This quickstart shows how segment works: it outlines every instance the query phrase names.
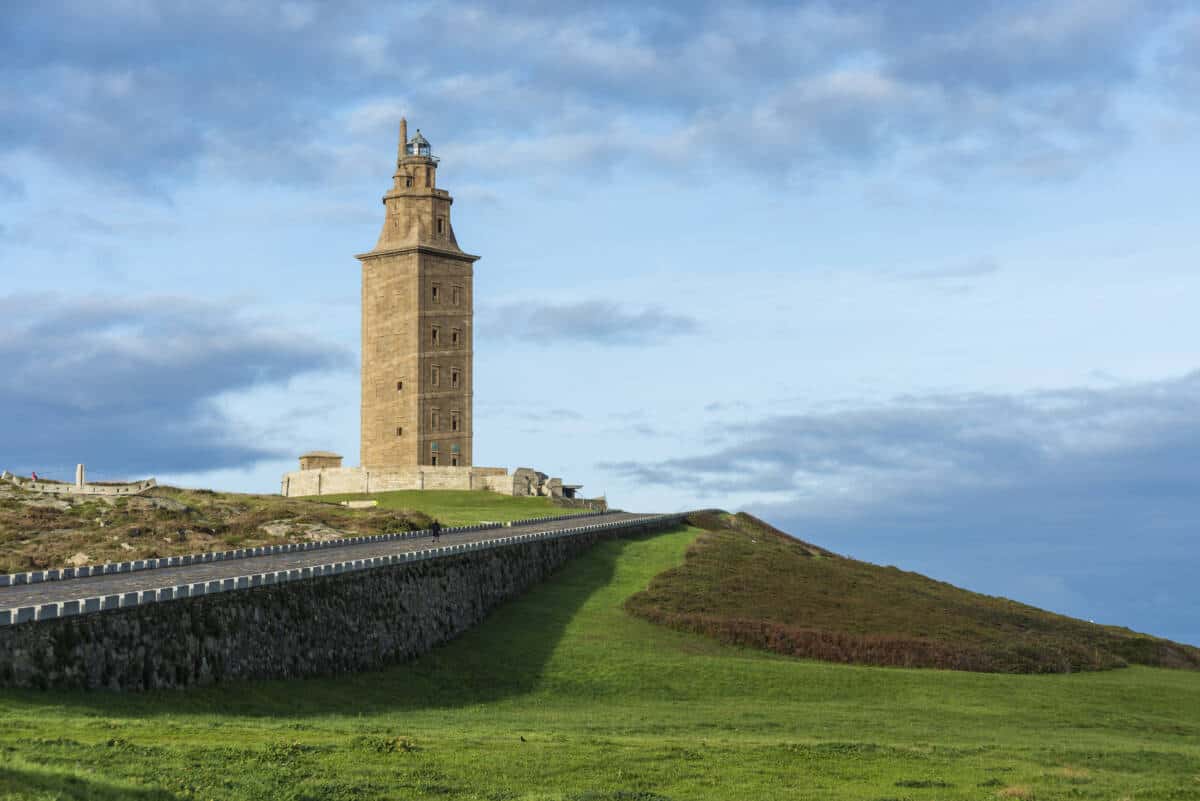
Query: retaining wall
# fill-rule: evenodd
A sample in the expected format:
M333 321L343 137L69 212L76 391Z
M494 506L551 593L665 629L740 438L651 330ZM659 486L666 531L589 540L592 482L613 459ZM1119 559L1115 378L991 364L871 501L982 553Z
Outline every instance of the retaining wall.
M602 539L670 528L682 519L677 515L589 525L564 532L520 534L496 540L272 574L259 574L196 585L97 599L96 609L80 608L81 600L63 617L65 603L36 620L0 627L0 686L129 690L185 687L239 679L292 678L368 670L412 658L455 637L481 620L491 609L538 583L564 563Z

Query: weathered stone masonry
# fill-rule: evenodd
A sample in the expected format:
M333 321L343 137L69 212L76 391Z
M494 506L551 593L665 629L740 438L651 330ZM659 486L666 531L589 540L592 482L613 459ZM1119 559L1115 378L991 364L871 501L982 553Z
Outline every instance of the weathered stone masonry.
M239 679L290 678L335 674L378 668L418 656L466 631L501 603L521 593L600 540L669 528L679 519L666 516L632 527L599 530L433 559L222 594L0 628L0 686L132 690L185 687Z

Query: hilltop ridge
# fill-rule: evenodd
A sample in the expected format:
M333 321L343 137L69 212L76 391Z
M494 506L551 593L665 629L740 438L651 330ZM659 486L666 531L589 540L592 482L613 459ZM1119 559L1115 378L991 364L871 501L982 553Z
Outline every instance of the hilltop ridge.
M787 655L844 663L1014 673L1059 673L1124 667L1131 664L1200 670L1200 649L1118 627L1094 624L1005 599L971 592L919 574L851 559L795 538L750 515L708 512L693 514L691 524L705 530L687 551L685 562L656 576L647 589L628 598L625 609L640 617L675 629L707 635L726 643L757 648Z

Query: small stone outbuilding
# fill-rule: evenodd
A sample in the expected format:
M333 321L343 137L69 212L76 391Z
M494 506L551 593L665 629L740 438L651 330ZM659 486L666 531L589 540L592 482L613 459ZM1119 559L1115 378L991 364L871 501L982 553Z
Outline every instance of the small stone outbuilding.
M343 456L329 451L311 451L299 456L300 470L314 470L335 468L341 468L343 463Z

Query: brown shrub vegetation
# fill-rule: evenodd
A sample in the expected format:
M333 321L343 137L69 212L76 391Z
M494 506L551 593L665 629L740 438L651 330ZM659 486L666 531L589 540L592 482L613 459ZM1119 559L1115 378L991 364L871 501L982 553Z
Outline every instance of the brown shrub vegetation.
M1200 650L1116 627L1098 626L1003 599L977 594L916 574L841 557L825 549L798 540L750 515L705 512L692 515L689 522L706 530L686 552L684 564L657 576L646 590L627 599L626 609L639 617L680 630L705 635L731 645L759 648L790 656L856 664L1015 673L1055 673L1114 668L1133 663L1200 670Z

